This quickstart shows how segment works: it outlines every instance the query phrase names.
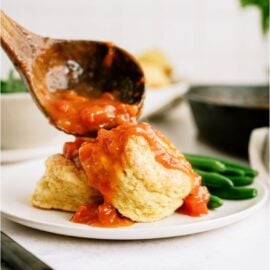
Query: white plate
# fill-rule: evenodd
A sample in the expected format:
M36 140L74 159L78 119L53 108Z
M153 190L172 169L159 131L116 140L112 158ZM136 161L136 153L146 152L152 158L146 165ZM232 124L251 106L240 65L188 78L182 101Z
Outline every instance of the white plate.
M186 94L189 89L189 85L187 81L183 80L181 81L162 88L147 88L146 91L145 95L144 106L142 114L142 118L147 117L148 117L161 111L165 109L166 109L166 107L171 105L174 101L182 97Z
M43 210L32 207L29 200L37 181L44 172L44 160L37 160L35 161L22 163L18 165L12 165L2 169L2 213L8 218L16 222L29 227L58 234L87 238L104 239L125 240L162 238L192 234L214 229L231 224L245 218L258 210L266 202L267 196L267 191L264 185L260 181L256 181L255 185L258 190L258 196L254 199L242 201L225 201L222 207L214 211L210 211L208 215L194 218L179 214L175 214L161 221L153 223L139 223L129 227L115 228L97 228L86 225L73 223L69 221L71 214L59 211Z

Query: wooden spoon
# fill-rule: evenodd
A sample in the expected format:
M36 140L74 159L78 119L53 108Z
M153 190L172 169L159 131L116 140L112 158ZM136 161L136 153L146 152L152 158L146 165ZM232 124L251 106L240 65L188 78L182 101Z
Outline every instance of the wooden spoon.
M144 79L142 70L135 58L125 51L108 42L61 40L42 37L27 30L8 17L4 12L0 11L1 19L1 45L4 49L25 82L32 96L42 111L58 129L65 131L67 133L82 136L87 136L89 132L85 131L78 133L77 129L65 129L55 121L56 117L54 112L48 108L48 99L58 95L59 91L72 89L79 95L90 99L99 97L105 92L113 92L121 102L133 105L138 105L139 111L141 110L144 93Z

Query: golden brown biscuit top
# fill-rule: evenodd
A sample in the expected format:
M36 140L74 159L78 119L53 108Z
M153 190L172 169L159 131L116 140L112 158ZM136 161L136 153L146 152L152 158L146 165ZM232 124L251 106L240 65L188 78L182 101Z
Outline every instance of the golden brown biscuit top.
M129 159L127 154L125 148L131 138L143 138L149 146L150 150L153 154L156 162L162 166L166 170L181 171L187 178L193 190L201 184L201 179L193 170L190 164L185 158L172 144L166 137L146 123L134 124L129 123L121 125L108 131L104 129L99 130L97 138L93 140L79 138L72 143L67 143L64 148L64 152L65 156L77 162L83 169L87 176L90 186L98 190L102 195L104 199L104 207L98 206L98 210L94 211L99 214L102 220L102 225L106 226L106 220L110 220L110 226L121 226L121 221L126 225L126 219L119 214L113 207L115 199L121 188L120 179L119 175L125 173L125 166ZM77 212L75 220L81 220L81 215L87 215L87 206ZM148 167L147 160L145 166ZM197 191L194 196L197 197Z
M173 146L168 139L159 132L155 130L147 123L143 123L139 124L124 124L109 131L101 128L95 141L89 142L83 142L82 139L77 139L73 144L65 145L65 156L78 155L80 162L88 177L90 185L100 191L106 201L110 203L114 195L115 188L117 185L117 170L123 169L125 146L128 140L132 136L142 136L148 143L155 156L156 161L162 165L167 169L174 169L179 170L187 174L194 174L190 164L186 160L183 155L178 152ZM79 151L75 148L79 146ZM69 150L73 148L73 152Z

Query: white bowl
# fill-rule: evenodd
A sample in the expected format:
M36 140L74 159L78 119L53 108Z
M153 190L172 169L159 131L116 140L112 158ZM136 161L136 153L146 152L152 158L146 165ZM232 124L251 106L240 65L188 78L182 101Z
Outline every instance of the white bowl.
M38 108L31 97L29 93L17 93L15 94L1 94L1 149L4 150L37 148L42 147L51 146L63 141L63 139L66 135L50 125L47 119Z

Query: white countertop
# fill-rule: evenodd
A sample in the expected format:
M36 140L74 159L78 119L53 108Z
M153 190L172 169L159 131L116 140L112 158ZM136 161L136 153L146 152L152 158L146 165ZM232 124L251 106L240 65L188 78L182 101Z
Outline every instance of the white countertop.
M227 269L264 270L269 269L269 219L270 209L269 202L255 214L240 222L220 229L188 236L157 240L123 241L111 241L84 239L57 235L31 229L2 218L2 230L12 238L54 269L118 269L127 269L179 269L183 270L204 269L216 269L223 270ZM228 157L238 160L237 158L212 148L197 140L195 129L187 105L183 104L166 119L152 122L152 124L166 135L184 152L191 152Z

